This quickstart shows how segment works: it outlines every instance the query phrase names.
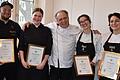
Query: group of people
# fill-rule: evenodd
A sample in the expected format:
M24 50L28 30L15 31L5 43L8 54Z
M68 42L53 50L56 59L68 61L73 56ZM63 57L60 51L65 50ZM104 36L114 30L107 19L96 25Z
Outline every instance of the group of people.
M120 23L120 13L113 13L108 16L109 28L110 26L111 33L103 35L98 31L94 30L91 29L91 21L90 17L86 14L80 15L77 20L79 24L82 29L81 30L78 26L72 25L69 22L69 15L67 11L65 10L59 10L55 15L55 19L57 20L53 22L46 25L43 25L41 22L42 19L44 14L43 10L40 8L35 8L32 13L32 22L25 23L22 30L19 25L19 24L9 19L11 16L11 10L13 9L13 5L7 1L6 1L1 4L0 9L0 39L10 39L10 38L14 39L14 48L15 62L11 62L7 63L0 62L0 80L4 80L4 76L7 80L111 80L111 79L104 77L98 75L99 67L102 64L98 64L102 61L102 55L103 57L102 51L108 51L120 53ZM77 76L75 70L73 58L74 55L88 55L90 59L90 64L91 64L94 75L85 75ZM33 44L45 47L45 49L43 55L42 62L36 66L30 66L27 62L27 56L28 46L29 44ZM17 43L17 39L19 39L19 42L17 46ZM111 49L111 46L115 47L113 48L115 49ZM120 75L118 72L118 76Z

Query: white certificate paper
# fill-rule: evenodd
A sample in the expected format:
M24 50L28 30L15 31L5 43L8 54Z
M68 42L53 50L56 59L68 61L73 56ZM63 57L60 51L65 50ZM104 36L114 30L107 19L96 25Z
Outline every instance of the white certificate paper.
M0 62L6 63L10 62L14 62L14 40L12 39L0 39Z
M44 47L37 46L32 44L29 44L28 53L27 61L29 65L35 66L41 63L43 56L44 51Z
M112 79L116 80L117 78L117 74L115 73L118 73L120 65L119 63L120 59L120 54L119 53L109 52L105 51L107 52L103 52L105 53L103 62L101 70L101 76L102 76Z
M77 73L77 75L89 75L93 74L92 69L90 64L89 57L87 56L75 56L74 58L75 62L75 66Z

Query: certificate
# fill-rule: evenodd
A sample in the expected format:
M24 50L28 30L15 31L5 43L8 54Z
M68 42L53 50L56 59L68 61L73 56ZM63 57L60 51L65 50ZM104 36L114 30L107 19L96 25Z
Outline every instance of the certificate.
M43 57L44 49L46 48L38 46L37 45L29 44L28 51L27 61L29 65L35 66L41 63Z
M116 72L117 73L118 73L120 65L119 63L120 59L120 54L118 53L111 52L105 51L104 54L103 62L101 67L101 71L100 75L108 78L116 80L117 78Z
M0 39L0 62L6 63L10 62L14 62L15 61L14 58L14 40L12 39Z
M93 73L90 63L89 57L87 56L74 56L75 66L75 70L76 68L77 75L92 75Z

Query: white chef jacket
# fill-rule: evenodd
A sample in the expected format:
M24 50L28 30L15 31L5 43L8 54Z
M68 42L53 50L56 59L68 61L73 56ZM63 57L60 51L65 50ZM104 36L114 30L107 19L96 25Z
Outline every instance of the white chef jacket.
M47 27L49 27L51 29L53 37L53 45L51 55L49 58L49 65L51 65L55 67L58 67L58 59L59 61L59 68L68 68L72 67L73 63L73 56L75 52L76 38L76 37L79 33L81 31L79 27L74 25L70 25L66 28L63 28L55 24L57 23L54 22L47 25Z

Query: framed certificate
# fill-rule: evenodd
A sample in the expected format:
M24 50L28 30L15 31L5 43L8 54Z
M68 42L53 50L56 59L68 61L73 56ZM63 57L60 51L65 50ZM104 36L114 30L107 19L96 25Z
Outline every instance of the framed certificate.
M28 48L28 52L27 61L29 65L35 66L41 63L43 57L44 49L46 48L32 44L29 44Z
M0 39L0 62L5 63L11 62L15 62L14 57L14 40L12 39Z
M111 52L105 51L104 54L103 62L101 68L100 75L108 78L116 80L117 78L117 74L115 73L118 73L120 65L120 54L118 53Z
M74 56L75 68L78 76L81 75L92 75L93 73L90 63L89 57L87 56Z

